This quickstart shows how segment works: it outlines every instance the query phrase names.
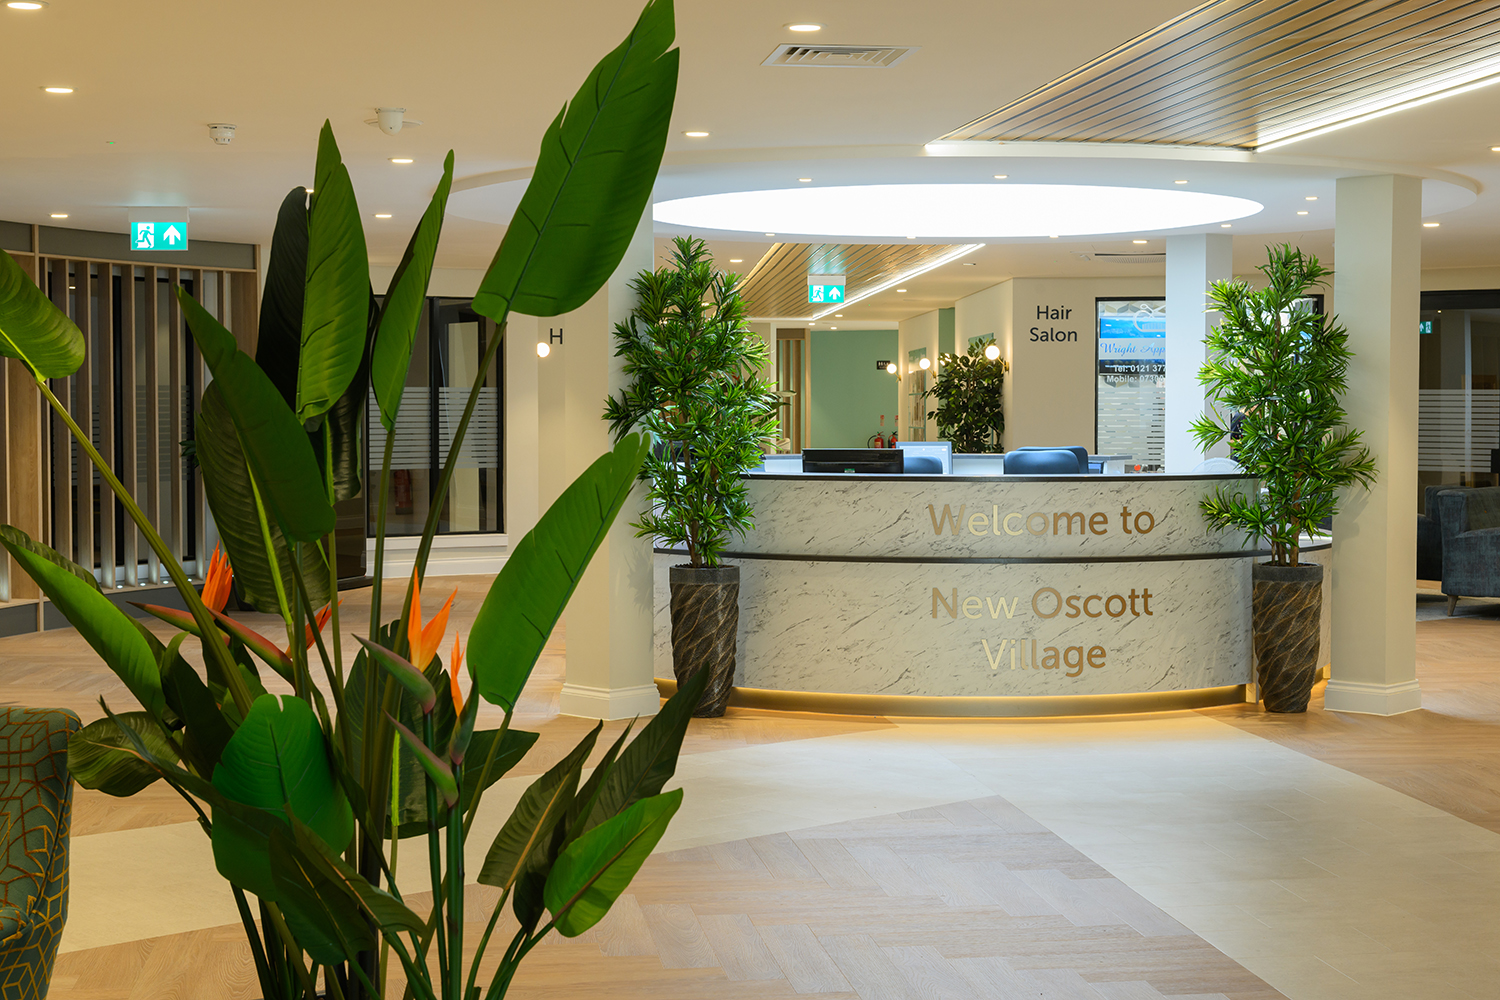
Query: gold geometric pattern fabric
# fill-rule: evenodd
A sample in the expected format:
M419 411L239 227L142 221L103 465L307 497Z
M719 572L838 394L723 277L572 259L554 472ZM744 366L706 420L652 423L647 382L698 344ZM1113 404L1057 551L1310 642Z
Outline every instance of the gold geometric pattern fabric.
M79 717L64 709L0 708L0 840L4 853L0 857L0 1000L42 1000L47 994L53 966L66 917L68 880L68 838L73 786L66 765L68 738L81 727Z

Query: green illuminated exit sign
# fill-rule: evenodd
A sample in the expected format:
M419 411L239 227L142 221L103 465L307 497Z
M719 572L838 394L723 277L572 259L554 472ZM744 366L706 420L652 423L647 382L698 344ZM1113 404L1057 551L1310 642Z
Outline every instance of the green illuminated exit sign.
M188 227L186 221L173 221L169 222L131 222L131 250L136 251L184 251L188 249Z
M839 304L845 302L845 274L808 274L808 304Z

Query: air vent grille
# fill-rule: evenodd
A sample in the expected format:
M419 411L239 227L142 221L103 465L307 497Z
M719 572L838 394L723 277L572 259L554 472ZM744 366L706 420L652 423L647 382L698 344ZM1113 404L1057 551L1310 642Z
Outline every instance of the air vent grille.
M762 65L828 68L866 68L881 69L895 66L920 47L905 46L784 44L779 46L764 60Z

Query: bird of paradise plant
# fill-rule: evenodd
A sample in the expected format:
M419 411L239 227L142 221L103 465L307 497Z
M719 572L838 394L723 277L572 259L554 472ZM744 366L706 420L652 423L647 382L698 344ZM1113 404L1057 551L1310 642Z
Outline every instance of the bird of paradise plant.
M477 879L502 893L475 948L465 948L463 853L485 790L514 767L538 737L510 727L517 702L552 627L630 490L648 444L627 436L575 481L517 544L488 591L464 645L456 639L447 667L438 655L452 602L423 624L420 587L461 446L501 338L489 341L437 486L399 618L381 620L385 526L394 430L452 180L453 153L382 300L372 295L359 205L332 131L326 122L319 139L313 189L294 188L277 211L255 357L190 297L179 293L183 317L213 378L202 397L195 442L207 498L228 556L211 558L203 594L49 386L84 363L84 338L6 254L0 253L0 354L19 360L165 567L187 610L146 609L179 630L166 642L104 597L92 573L11 526L0 526L0 542L123 682L140 708L105 713L72 740L68 765L81 784L123 797L161 779L192 805L238 907L264 998L384 998L389 980L382 952L399 962L409 996L427 1000L495 1000L505 994L524 956L549 932L577 936L603 917L663 834L683 794L666 791L700 685L688 684L629 742L630 726L583 778L600 726L528 787L488 849ZM664 149L678 73L671 0L652 0L625 41L602 60L546 131L531 182L473 301L502 330L510 310L550 317L582 306L617 268L647 202ZM387 432L380 476L370 621L357 649L344 649L333 557L334 504L360 491L357 437L371 392ZM393 864L400 839L425 840L430 910L412 908ZM285 646L224 613L231 565L247 602L282 621ZM484 958L506 904L520 924L498 961ZM498 729L476 728L481 700L504 710ZM267 694L260 667L281 676L294 694ZM202 648L202 673L181 654L190 638Z

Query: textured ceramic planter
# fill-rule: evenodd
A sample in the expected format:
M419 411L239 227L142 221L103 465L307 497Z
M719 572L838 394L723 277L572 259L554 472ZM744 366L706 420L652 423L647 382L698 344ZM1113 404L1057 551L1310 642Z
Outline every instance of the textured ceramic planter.
M734 682L738 617L739 567L733 566L698 568L683 565L671 567L669 577L671 606L673 665L676 679L680 685L701 670L709 670L710 678L702 700L693 714L697 717L718 717L724 714Z
M1316 564L1305 564L1294 567L1257 564L1253 566L1253 638L1257 664L1257 678L1266 711L1281 713L1306 712L1315 675L1320 638L1323 566Z

